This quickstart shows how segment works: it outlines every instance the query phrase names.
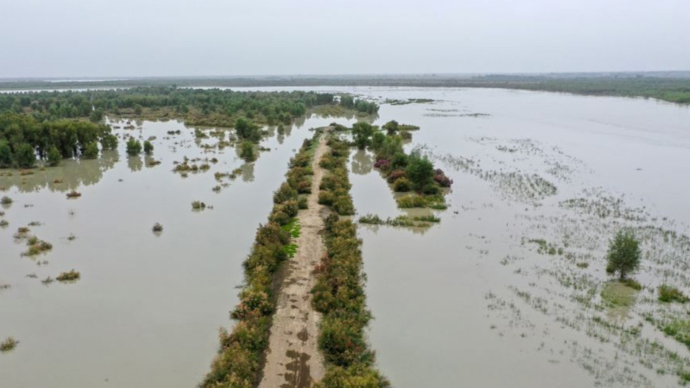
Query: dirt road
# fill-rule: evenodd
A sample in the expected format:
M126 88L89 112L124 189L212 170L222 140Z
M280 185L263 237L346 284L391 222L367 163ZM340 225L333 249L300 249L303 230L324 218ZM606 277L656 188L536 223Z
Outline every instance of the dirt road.
M258 388L300 388L311 387L323 377L325 370L322 357L318 349L317 340L317 333L320 314L313 309L311 290L316 281L312 271L326 250L319 233L324 227L324 222L320 214L324 206L318 204L319 187L324 171L319 165L320 159L328 149L326 142L326 135L321 135L313 160L313 172L312 191L308 199L308 208L299 212L298 217L301 227L301 234L296 242L298 246L295 256L288 262L287 274L283 281L279 296L277 309L274 315L269 341L269 349L262 379Z

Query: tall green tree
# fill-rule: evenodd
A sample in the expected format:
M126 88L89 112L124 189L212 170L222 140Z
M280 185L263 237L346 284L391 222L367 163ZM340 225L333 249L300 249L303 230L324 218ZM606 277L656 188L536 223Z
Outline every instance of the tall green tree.
M614 274L618 271L620 280L625 280L626 276L634 272L639 269L641 258L641 252L638 241L632 232L628 231L619 231L610 243L607 255L607 273Z
M20 143L16 148L14 158L15 162L18 167L25 168L30 168L34 166L36 162L36 156L34 148L30 144L26 143Z
M418 152L413 152L407 159L406 175L413 185L416 190L422 190L427 185L433 183L434 170L433 165L427 158L422 156Z
M358 122L353 125L352 132L355 143L359 149L365 149L370 143L370 139L374 132L374 128L369 124L365 122Z

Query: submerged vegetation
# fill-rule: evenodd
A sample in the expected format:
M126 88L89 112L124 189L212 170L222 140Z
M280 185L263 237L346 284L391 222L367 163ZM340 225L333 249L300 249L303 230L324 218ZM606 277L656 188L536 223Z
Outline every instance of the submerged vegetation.
M433 215L423 216L417 216L411 217L403 215L398 216L392 219L388 218L384 220L377 215L368 214L359 218L358 222L361 224L378 225L385 225L397 227L428 227L435 223L440 223L441 219Z
M310 182L313 145L321 132L317 132L312 140L306 140L298 153L291 161L286 181L274 195L274 206L267 224L259 227L251 253L243 263L245 274L245 285L240 293L240 302L230 316L238 321L231 334L221 328L220 337L220 349L200 387L204 388L235 387L250 388L258 384L268 341L272 315L276 307L276 298L274 286L276 273L282 263L295 253L296 247L293 241L299 234L299 224L295 220L298 210L298 191L303 190L302 182Z
M56 277L56 280L60 282L74 282L80 279L81 276L79 272L73 269L69 271L61 273L61 274Z
M20 342L12 337L9 337L0 343L0 352L8 352L14 349L18 344Z

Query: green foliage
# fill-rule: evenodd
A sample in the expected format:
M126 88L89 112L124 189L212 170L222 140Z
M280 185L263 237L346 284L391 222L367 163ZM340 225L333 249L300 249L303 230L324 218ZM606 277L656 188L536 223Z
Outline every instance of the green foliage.
M416 190L421 190L426 186L433 182L434 172L433 164L425 157L420 156L418 153L412 153L407 159L406 175Z
M246 162L250 162L256 160L256 156L254 150L254 145L255 144L250 141L243 141L240 147L240 157L246 161Z
M619 231L615 237L610 243L607 255L607 272L613 274L618 272L621 280L624 280L628 274L635 272L640 267L641 253L639 243L633 234L630 232Z
M411 190L412 188L412 184L407 178L403 177L398 179L397 179L394 184L394 191L399 192L407 192Z
M255 124L250 120L240 117L235 122L234 127L236 131L239 138L247 140L255 143L259 141L261 137L259 130L259 126Z
M393 120L391 120L382 126L382 128L386 130L388 135L391 136L397 134L397 133L399 129L399 125L397 121Z
M103 137L101 141L101 145L103 150L114 150L117 148L118 140L116 136L108 133L108 134L103 135Z
M141 142L133 138L129 138L126 144L126 151L129 156L137 156L141 153L142 147L142 146Z
M359 112L369 114L374 114L378 112L379 108L378 104L374 102L370 102L360 99L355 99L349 95L343 95L340 100L340 104L345 108L357 110Z
M49 165L54 167L59 165L62 159L62 156L57 148L58 147L53 146L49 148L47 155L47 161Z
M690 321L684 320L674 320L664 326L663 330L665 334L674 338L679 342L685 344L690 349Z
M354 214L354 206L351 198L349 194L350 184L346 167L347 160L350 150L346 142L339 139L332 139L328 142L331 148L330 152L324 155L320 163L321 167L329 170L329 174L323 178L320 186L319 199L319 203L328 206L332 206L333 210L342 215L350 215Z
M678 288L667 285L663 285L659 286L659 301L668 303L672 302L685 303L689 300L687 296L683 293Z
M14 160L13 153L8 141L0 139L0 168L6 168L12 166Z
M30 168L34 166L36 162L36 156L34 148L30 144L26 143L21 143L15 148L14 155L14 163L17 167L26 168Z
M103 120L104 116L104 112L103 108L98 108L93 110L90 116L90 121L96 123L97 123Z
M154 151L154 147L152 143L150 141L146 140L143 144L143 148L146 155L152 155L153 151Z
M99 151L98 145L95 141L85 145L82 153L82 157L86 159L94 159L98 157Z
M369 124L365 122L358 122L353 125L352 132L355 143L359 149L365 149L370 143L370 139L374 132L374 128Z
M326 221L325 241L327 252L316 269L317 282L313 289L313 303L316 310L323 313L318 342L328 364L326 376L319 386L324 387L387 387L389 382L374 370L374 354L369 350L365 337L365 329L372 316L366 307L363 283L362 262L360 246L361 242L357 237L356 226L349 220L342 220L332 214Z
M245 271L245 286L240 294L240 302L231 314L232 318L238 320L231 335L222 329L220 335L220 349L211 366L211 370L199 386L203 388L231 387L236 388L253 388L257 386L270 332L271 315L276 309L273 284L280 264L296 253L297 246L291 241L298 237L300 232L300 225L294 218L297 214L299 206L297 199L296 189L290 185L289 181L298 182L306 177L308 171L305 167L309 164L309 159L302 156L309 153L309 141L301 149L295 159L305 160L305 166L293 165L287 175L287 180L274 195L275 205L267 225L258 228L252 251L243 264ZM284 217L285 221L282 226L273 220Z

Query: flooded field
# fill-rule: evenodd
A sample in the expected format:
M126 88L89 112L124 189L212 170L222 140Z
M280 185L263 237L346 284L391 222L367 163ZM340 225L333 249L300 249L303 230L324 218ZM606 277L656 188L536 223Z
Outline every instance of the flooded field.
M14 203L0 207L8 224L0 229L0 285L8 286L0 289L0 338L13 337L20 341L16 349L0 358L0 387L194 387L203 379L218 348L218 328L230 325L229 312L237 302L237 288L243 281L242 263L250 249L258 225L264 222L273 205L272 195L283 180L289 158L313 134L309 129L336 121L348 125L348 119L310 117L279 133L271 127L257 161L245 164L234 145L218 150L219 136L214 129L201 129L202 134L177 122L111 122L115 134L121 136L118 152L107 152L98 160L64 161L61 167L32 170L34 174L21 176L19 170L0 170L0 187ZM123 136L151 139L155 148L152 156L127 157ZM15 238L19 227L29 227L29 234L53 245L49 252L30 257L21 255L27 250L27 238ZM200 167L198 172L172 172L185 157ZM76 282L57 282L59 274L75 269L81 276ZM207 209L193 212L191 202L203 201ZM74 189L82 195L69 200L66 194ZM164 226L161 233L151 231L156 222ZM226 141L230 131L221 131Z
M690 205L686 193L690 192L690 109L658 101L483 89L323 88L309 90L349 92L377 100L382 106L373 124L381 125L391 120L420 126L405 149L423 152L454 181L445 211L423 210L440 218L442 222L423 229L360 225L369 305L374 315L369 338L377 354L379 368L397 388L473 386L482 387L676 387L690 367L690 353L685 345L663 332L665 327L686 323L686 306L658 302L657 286L668 283L690 294ZM134 129L124 129L126 122L114 122L116 134L132 133L144 139L155 136L153 157L127 157L121 140L119 152L92 161L70 162L29 175L0 176L0 185L14 202L1 209L9 225L0 230L0 283L10 287L0 290L0 339L11 335L21 342L10 357L0 357L0 383L9 387L193 387L200 381L217 349L217 328L228 325L228 310L237 303L236 288L242 281L242 261L249 250L256 226L264 221L272 205L272 193L283 179L287 161L310 133L308 128L354 120L310 117L279 135L272 128L257 162L245 164L232 146L218 151L212 129L203 130L209 137L195 140L195 131L175 121L134 123ZM349 164L356 217L372 214L385 218L411 213L397 208L393 191L374 167L374 156L367 151L354 151ZM643 261L636 278L644 288L638 291L609 280L604 259L608 242L621 227L632 229L642 239ZM18 228L30 225L31 234L54 245L50 252L31 258L22 256L27 242L14 236ZM185 156L200 166L209 163L209 170L182 175L171 171ZM82 275L75 284L41 282L73 268ZM204 201L207 210L192 212L191 201ZM234 179L213 175L241 169ZM165 228L159 235L150 230L157 221ZM72 189L83 194L79 199L65 198Z
M687 347L659 331L669 321L686 319L685 309L657 302L657 287L664 282L688 291L690 204L683 193L690 192L690 181L682 175L690 160L690 108L652 101L491 90L359 90L382 101L423 98L435 100L424 104L382 105L378 125L392 119L420 126L408 147L418 149L437 163L454 182L447 211L435 212L442 222L422 232L390 227L361 227L371 309L375 316L370 336L381 367L396 387L442 386L521 387L671 387L679 385L680 375L690 366ZM612 305L606 297L607 281L605 255L608 242L620 227L631 227L643 241L643 265L636 278L644 288L630 293L631 302ZM351 166L355 206L359 212L391 217L398 215L391 189L370 166L374 162L362 153L354 155Z

